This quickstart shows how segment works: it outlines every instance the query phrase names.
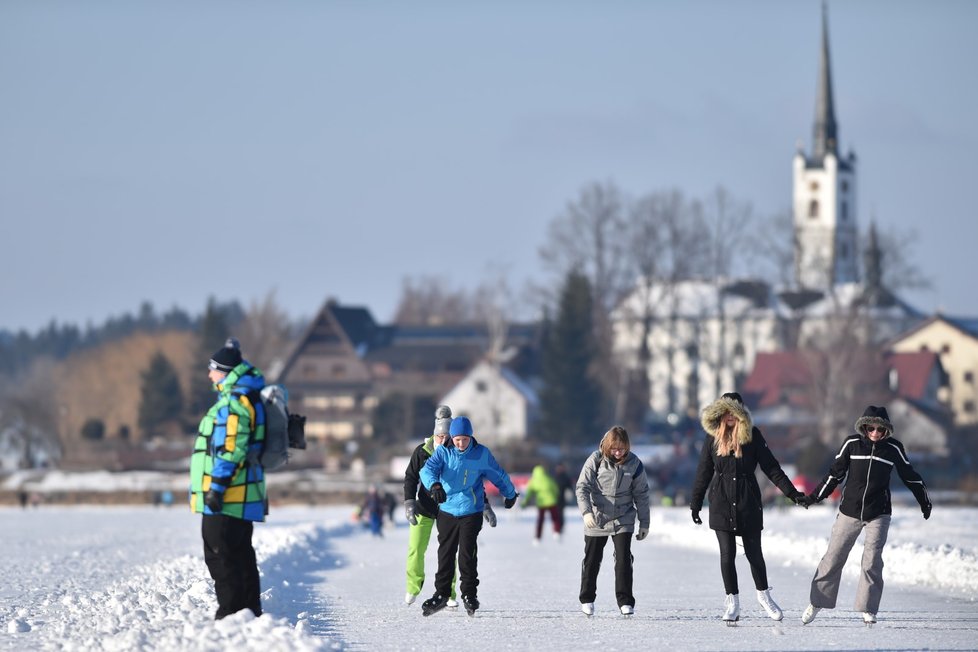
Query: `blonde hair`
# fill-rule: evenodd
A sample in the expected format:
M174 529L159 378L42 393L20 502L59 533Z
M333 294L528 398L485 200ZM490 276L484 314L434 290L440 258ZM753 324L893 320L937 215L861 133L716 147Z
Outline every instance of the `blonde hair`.
M727 412L720 419L718 426L713 434L715 450L718 456L725 456L732 453L737 458L742 458L742 444L750 441L750 437L747 431L747 424L742 420L737 418L734 426L726 426L725 419L727 414L734 414L731 412Z
M604 456L610 459L613 459L610 454L610 448L624 448L626 453L630 452L630 443L627 431L622 426L614 426L604 434L599 445L599 449Z

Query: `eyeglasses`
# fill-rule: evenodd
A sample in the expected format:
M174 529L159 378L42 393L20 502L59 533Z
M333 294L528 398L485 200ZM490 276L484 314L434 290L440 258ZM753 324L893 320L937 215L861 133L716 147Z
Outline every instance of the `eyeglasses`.
M621 452L626 450L625 448L621 447L613 447L609 448L610 451L614 451Z
M877 431L882 433L886 432L886 429L882 427L871 426L867 426L865 429L866 434L872 433Z

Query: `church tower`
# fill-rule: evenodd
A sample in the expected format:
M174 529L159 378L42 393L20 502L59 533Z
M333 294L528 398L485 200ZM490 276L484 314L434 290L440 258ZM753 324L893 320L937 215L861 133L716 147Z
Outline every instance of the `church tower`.
M859 281L858 233L856 209L856 156L851 150L846 157L839 157L838 130L834 111L826 8L823 3L821 51L817 90L814 130L811 155L807 156L800 148L793 159L793 214L795 242L795 280L801 288L826 291L839 284Z

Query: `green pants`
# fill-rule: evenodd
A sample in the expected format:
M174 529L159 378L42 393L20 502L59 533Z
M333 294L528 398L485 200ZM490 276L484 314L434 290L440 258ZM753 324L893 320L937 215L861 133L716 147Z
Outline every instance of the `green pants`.
M407 585L407 592L416 595L420 594L425 578L425 572L424 568L425 556L433 528L436 520L422 515L416 515L417 525L409 525L409 543L406 568ZM450 599L456 599L456 591L457 569L453 578Z

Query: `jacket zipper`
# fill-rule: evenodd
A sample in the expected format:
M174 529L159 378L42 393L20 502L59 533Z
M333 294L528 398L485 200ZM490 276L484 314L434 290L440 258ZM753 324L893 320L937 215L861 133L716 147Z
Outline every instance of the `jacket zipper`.
M875 442L873 442L870 454L869 465L868 463L866 481L863 494L860 515L860 521L864 521L865 500L868 490L871 468L875 451Z

